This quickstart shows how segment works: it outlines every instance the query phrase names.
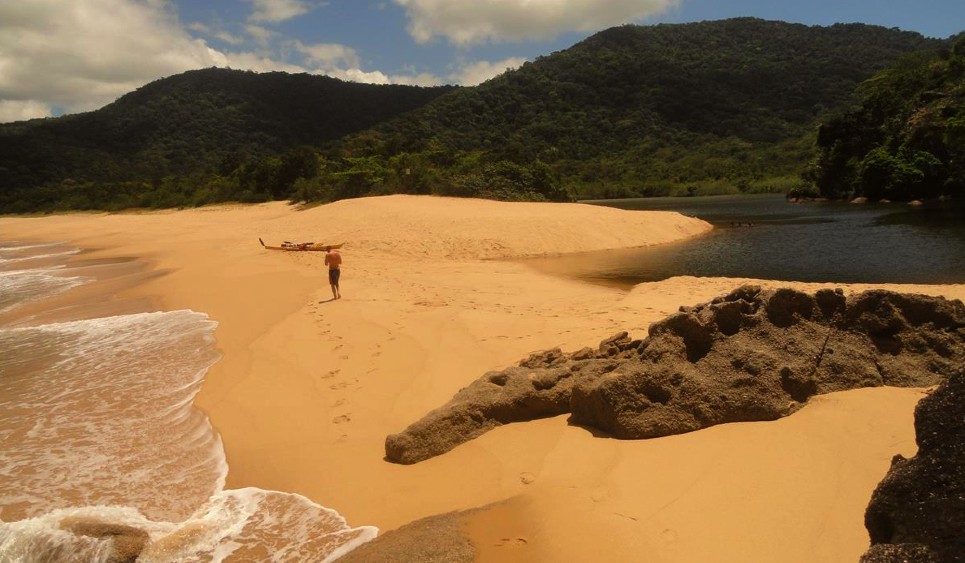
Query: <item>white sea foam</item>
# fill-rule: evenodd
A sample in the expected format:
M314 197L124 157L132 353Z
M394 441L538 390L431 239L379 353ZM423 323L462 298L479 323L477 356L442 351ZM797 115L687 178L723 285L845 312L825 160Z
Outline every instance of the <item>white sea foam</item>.
M148 543L139 561L159 562L202 561L331 561L378 534L370 525L351 529L340 515L299 495L257 489L223 490L227 469L220 437L192 403L208 367L218 359L212 334L217 324L202 314L187 310L128 315L0 330L0 445L0 517L16 521L0 522L0 563L27 561L105 561L110 556L112 540L78 536L64 529L77 520L131 526L148 533ZM66 275L61 266L5 271L0 263L0 310L57 293L92 280ZM0 251L29 251L42 245L0 247ZM50 258L74 253L48 254Z
M87 283L89 279L79 276L70 276L61 274L62 267L51 267L53 268L0 271L0 313L11 310L23 304L64 292L72 288Z
M214 495L193 514L180 523L152 521L133 508L100 506L54 510L41 516L9 523L0 523L0 562L79 560L96 562L106 561L111 554L111 539L78 536L68 530L80 523L110 525L137 529L146 534L146 543L138 559L141 563L169 563L185 561L310 561L331 562L378 535L378 529L372 526L350 527L341 515L296 494L246 488L223 491Z
M55 242L35 244L26 244L15 241L0 242L0 255L10 252L23 252L21 251L42 248L47 248L55 246L60 246L64 244L64 242Z
M378 529L370 526L353 528L335 511L319 505L300 495L252 488L225 491L213 496L209 501L167 535L152 541L139 560L148 563L165 563L170 561L191 560L199 556L209 557L214 561L247 561L264 558L258 554L269 553L269 561L331 561L377 536Z
M7 257L7 258L0 257L0 266L12 263L17 263L41 260L41 259L62 258L72 256L79 253L81 249L70 249L59 252L42 254L35 254L24 256Z
M216 323L191 310L138 314L0 330L0 349L12 352L0 358L0 438L18 443L18 448L0 450L0 505L21 505L28 515L38 515L57 507L108 504L134 506L154 518L177 521L222 487L227 470L220 440L202 413L190 406L207 368L218 358L212 335Z

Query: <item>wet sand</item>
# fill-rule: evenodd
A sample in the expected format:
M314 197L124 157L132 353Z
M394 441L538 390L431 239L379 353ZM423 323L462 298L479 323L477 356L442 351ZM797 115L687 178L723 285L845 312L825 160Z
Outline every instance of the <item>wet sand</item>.
M196 402L223 437L229 466L228 488L255 487L300 493L343 514L351 525L375 525L385 532L429 516L483 508L457 517L479 561L854 561L868 546L862 511L894 454L915 454L912 410L924 391L911 389L868 389L819 397L797 414L779 421L725 425L685 435L645 441L621 441L597 437L560 417L499 428L442 456L410 467L384 462L384 436L404 428L488 370L504 368L534 351L558 346L569 352L593 344L623 329L642 337L650 324L682 306L707 301L747 280L678 277L623 290L541 274L516 258L657 244L705 233L707 224L672 213L629 212L587 205L507 203L413 196L391 196L344 201L303 211L281 203L133 214L84 214L31 218L0 218L0 239L62 241L93 250L83 258L137 257L150 263L153 273L116 289L119 299L148 300L159 308L203 311L220 324L215 334L223 358L210 370ZM332 301L321 254L262 250L258 237L272 244L285 240L345 243L341 301ZM965 286L891 286L878 287L963 299ZM840 287L851 293L871 286L793 284L799 288Z

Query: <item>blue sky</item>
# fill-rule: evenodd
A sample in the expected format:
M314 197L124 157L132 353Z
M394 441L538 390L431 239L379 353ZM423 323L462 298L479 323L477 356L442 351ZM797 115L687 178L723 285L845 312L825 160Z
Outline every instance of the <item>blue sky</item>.
M474 85L534 58L564 49L598 31L620 24L677 23L745 16L824 26L839 22L860 22L915 31L931 37L946 37L965 30L965 0L605 0L0 0L0 122L94 110L153 80L192 69L218 66L259 71L308 72L361 82L429 85L446 84Z

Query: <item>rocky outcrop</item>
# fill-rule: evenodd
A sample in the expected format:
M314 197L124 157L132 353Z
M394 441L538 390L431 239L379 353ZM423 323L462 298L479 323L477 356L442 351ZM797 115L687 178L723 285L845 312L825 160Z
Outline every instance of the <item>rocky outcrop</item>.
M908 561L946 563L965 561L965 369L952 375L929 396L920 401L914 414L918 448L916 456L910 459L896 456L888 473L875 491L864 518L873 545L861 559L861 563L900 563Z
M794 412L814 394L870 386L931 386L953 372L965 360L965 307L960 301L874 290L848 298L840 291L821 290L813 295L790 289L764 291L756 286L742 286L729 294L694 307L686 307L650 327L647 339L635 340L623 332L603 341L596 349L586 348L567 355L558 349L536 353L509 368L487 374L459 392L449 403L431 412L400 433L386 438L386 459L409 465L445 452L502 424L571 413L571 421L625 439L649 438L692 431L719 423L776 419Z

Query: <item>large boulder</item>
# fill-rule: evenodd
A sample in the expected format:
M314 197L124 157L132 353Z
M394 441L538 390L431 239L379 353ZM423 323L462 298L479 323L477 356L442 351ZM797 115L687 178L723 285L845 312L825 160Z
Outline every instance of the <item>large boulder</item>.
M896 456L888 473L876 489L866 512L865 520L872 546L861 559L861 563L902 563L907 561L945 563L965 561L965 369L952 375L929 396L920 401L914 414L918 448L916 456L910 459Z
M815 394L868 386L933 386L965 361L965 307L960 301L874 290L847 299L840 290L820 290L813 295L786 288L768 291L748 284L704 304L685 308L650 327L647 339L634 341L627 333L619 333L598 345L568 355L557 349L536 353L508 369L489 373L456 394L452 400L386 440L386 459L400 463L413 463L438 455L499 425L568 413L573 423L588 426L622 439L650 438L691 431L726 422L771 420L793 413Z

